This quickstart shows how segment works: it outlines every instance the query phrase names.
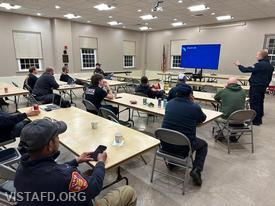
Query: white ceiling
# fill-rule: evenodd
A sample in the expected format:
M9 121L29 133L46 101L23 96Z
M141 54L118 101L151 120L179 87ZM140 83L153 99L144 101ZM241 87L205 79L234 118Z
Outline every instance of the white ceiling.
M18 4L22 6L22 8L18 10L13 10L10 12L32 15L36 15L37 12L41 13L43 17L58 18L64 18L63 15L69 13L74 13L83 17L74 21L86 23L87 21L91 21L91 24L110 26L106 23L111 20L107 16L113 16L113 20L115 20L123 23L123 25L116 26L121 28L124 26L128 29L137 30L142 25L148 22L150 27L154 30L170 29L173 28L171 24L175 18L187 24L186 26L195 26L218 23L215 16L226 15L230 14L235 18L230 21L239 21L262 18L275 17L275 0L183 0L183 3L177 3L177 0L164 0L163 6L164 12L155 12L151 14L158 16L158 18L150 21L142 21L139 16L149 13L156 2L156 0L5 0L7 1L0 0L0 2L6 2L14 4ZM203 13L205 16L197 17L187 9L187 7L202 3L211 8L203 12L198 12L194 14ZM108 11L99 11L92 7L100 3L106 3L116 6L115 9ZM59 5L61 7L59 10L55 9L55 5ZM0 11L8 11L2 8L1 7ZM142 10L142 12L137 12L138 8ZM214 12L216 15L210 15Z

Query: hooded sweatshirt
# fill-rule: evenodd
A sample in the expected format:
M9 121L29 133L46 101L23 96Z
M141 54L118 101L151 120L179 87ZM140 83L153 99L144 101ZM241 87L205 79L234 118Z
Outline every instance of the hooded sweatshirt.
M214 99L221 104L220 108L220 112L222 112L223 113L222 118L226 119L234 112L238 110L243 110L245 107L245 102L246 96L245 92L240 85L236 84L230 84L224 89L220 91L215 95Z

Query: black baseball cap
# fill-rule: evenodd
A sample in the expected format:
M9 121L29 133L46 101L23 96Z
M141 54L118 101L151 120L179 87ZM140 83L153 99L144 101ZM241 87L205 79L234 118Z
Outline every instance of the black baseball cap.
M182 84L178 86L177 89L177 95L180 96L188 96L193 93L193 91L190 85L184 84Z
M42 148L49 143L50 140L59 134L63 133L67 130L67 126L65 122L61 121L57 121L49 118L43 118L45 119L36 120L26 125L23 129L21 133L20 140L20 144L28 151L34 151Z

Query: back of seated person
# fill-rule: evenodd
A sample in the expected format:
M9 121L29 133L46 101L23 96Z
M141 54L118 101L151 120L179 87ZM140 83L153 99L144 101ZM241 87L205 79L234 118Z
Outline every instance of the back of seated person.
M66 82L69 83L67 82L72 82L75 80L67 73L69 73L69 69L68 66L63 66L62 69L62 73L60 77L60 81Z
M147 77L145 76L144 75L141 79L141 84L136 88L135 92L139 93L143 93L144 94L150 98L163 98L163 97L165 93L164 91L160 89L154 88L153 87L149 85L149 81Z
M178 81L176 87L173 87L169 92L167 99L168 101L176 97L176 94L178 90L179 90L181 86L186 84L186 82L187 78L186 78L185 74L182 73L178 75Z
M102 105L101 103L104 99L105 98L113 99L113 96L112 91L109 86L107 82L101 74L94 74L91 78L91 84L85 91L85 99L89 101L94 104L97 109L101 108L102 107L106 108L110 110L116 114L118 114L118 110L117 108L112 106L113 105Z
M224 89L219 91L214 97L215 100L221 104L220 108L220 112L224 113L223 114L222 117L223 119L227 119L232 113L238 110L242 110L245 108L245 104L246 96L245 92L242 88L237 82L238 80L234 77L232 77L228 79L227 85Z
M54 70L52 67L48 67L44 73L40 76L36 82L36 83L32 92L37 100L40 101L42 101L44 103L51 103L53 98L53 89L57 89L59 88L59 84L56 81L53 75L54 75Z

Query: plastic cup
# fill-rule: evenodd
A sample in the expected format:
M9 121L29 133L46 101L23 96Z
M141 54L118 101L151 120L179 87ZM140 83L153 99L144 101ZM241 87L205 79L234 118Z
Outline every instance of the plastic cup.
M33 108L35 111L39 111L39 105L38 104L34 104L33 107Z
M115 142L118 144L120 144L122 141L123 140L122 135L120 132L117 132L115 135Z
M8 93L8 88L6 86L4 89L5 94L6 93Z
M97 129L98 127L98 122L91 122L91 125L92 129Z

